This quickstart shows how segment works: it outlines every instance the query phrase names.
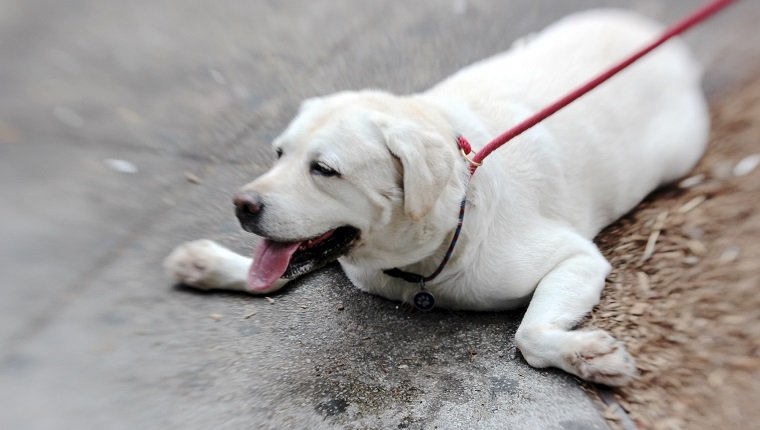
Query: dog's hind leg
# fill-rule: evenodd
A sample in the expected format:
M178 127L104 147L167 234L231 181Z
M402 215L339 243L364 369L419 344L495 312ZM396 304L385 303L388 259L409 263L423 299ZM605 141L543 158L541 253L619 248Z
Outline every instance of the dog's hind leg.
M557 367L589 381L615 386L627 383L635 375L635 363L621 343L602 330L571 330L597 304L610 266L592 242L580 236L569 234L563 240L562 253L565 257L540 281L515 337L517 345L528 363L535 367Z
M238 254L210 240L197 240L182 244L173 250L171 254L164 260L164 266L167 272L176 282L199 289L220 289L245 291L257 294L264 294L273 292L285 285L286 281L282 280L275 282L270 289L259 291L250 291L247 287L248 270L252 263L252 259Z

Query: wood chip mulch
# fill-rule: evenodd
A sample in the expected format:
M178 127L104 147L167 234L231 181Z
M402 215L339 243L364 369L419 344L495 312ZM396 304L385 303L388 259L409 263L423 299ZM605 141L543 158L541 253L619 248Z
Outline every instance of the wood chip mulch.
M603 232L596 241L613 266L600 304L583 326L605 328L625 344L637 361L639 375L630 385L613 391L615 398L640 429L743 429L760 428L760 209L760 82L759 78L713 104L713 130L707 154L693 173L680 183L656 192L627 216ZM619 426L612 418L609 424Z

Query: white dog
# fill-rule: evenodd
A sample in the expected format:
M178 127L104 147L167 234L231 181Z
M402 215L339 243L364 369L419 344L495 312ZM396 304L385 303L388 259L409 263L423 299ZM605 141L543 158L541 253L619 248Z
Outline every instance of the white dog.
M395 268L427 276L440 264L457 224L460 201L467 196L467 213L459 242L442 274L425 286L440 307L473 310L506 310L529 304L515 341L528 363L536 367L555 366L587 380L612 385L625 384L635 373L635 364L622 345L602 330L572 330L597 302L611 267L591 240L603 228L636 206L649 192L686 174L700 158L708 137L709 117L700 85L700 71L681 40L671 41L599 88L493 153L468 183L468 165L458 151L456 135L466 136L476 151L495 136L656 37L663 30L658 24L627 11L597 10L569 16L506 52L465 68L428 91L405 97L377 91L346 92L305 101L298 115L273 144L279 159L269 172L243 187L234 202L243 228L264 237L251 260L207 240L182 244L166 259L166 268L177 281L199 288L237 289L266 294L282 287L283 281L337 259L350 280L362 290L394 300L410 302L420 286L388 275L383 270Z

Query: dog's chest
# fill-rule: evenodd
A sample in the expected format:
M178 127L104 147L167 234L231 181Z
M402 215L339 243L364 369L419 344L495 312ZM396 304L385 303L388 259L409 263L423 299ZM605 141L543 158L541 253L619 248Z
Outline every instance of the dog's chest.
M511 309L523 306L529 301L534 285L527 285L523 282L516 282L494 274L480 273L490 280L471 272L443 274L440 279L426 284L424 290L433 295L436 308L485 311L491 311ZM414 296L422 290L422 285L391 277L379 271L362 270L355 267L344 265L343 269L354 284L363 291L392 300L413 304Z

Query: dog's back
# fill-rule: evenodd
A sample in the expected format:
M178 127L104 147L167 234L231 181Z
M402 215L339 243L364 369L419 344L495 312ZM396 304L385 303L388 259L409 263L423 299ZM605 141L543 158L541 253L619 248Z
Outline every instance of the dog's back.
M552 144L531 142L530 131L498 151L508 170L522 169L534 159L556 159L557 171L546 165L535 165L536 175L553 174L556 178L542 181L553 198L554 209L549 210L572 217L571 222L590 236L628 211L657 186L676 179L687 173L701 156L707 140L709 121L706 105L699 83L701 71L682 40L673 40L547 120L537 129L557 137ZM483 121L488 134L495 136L513 125L523 116L536 111L583 83L657 37L664 30L659 24L629 11L603 9L576 14L565 18L507 52L467 67L430 90L427 95L451 97L464 101Z

